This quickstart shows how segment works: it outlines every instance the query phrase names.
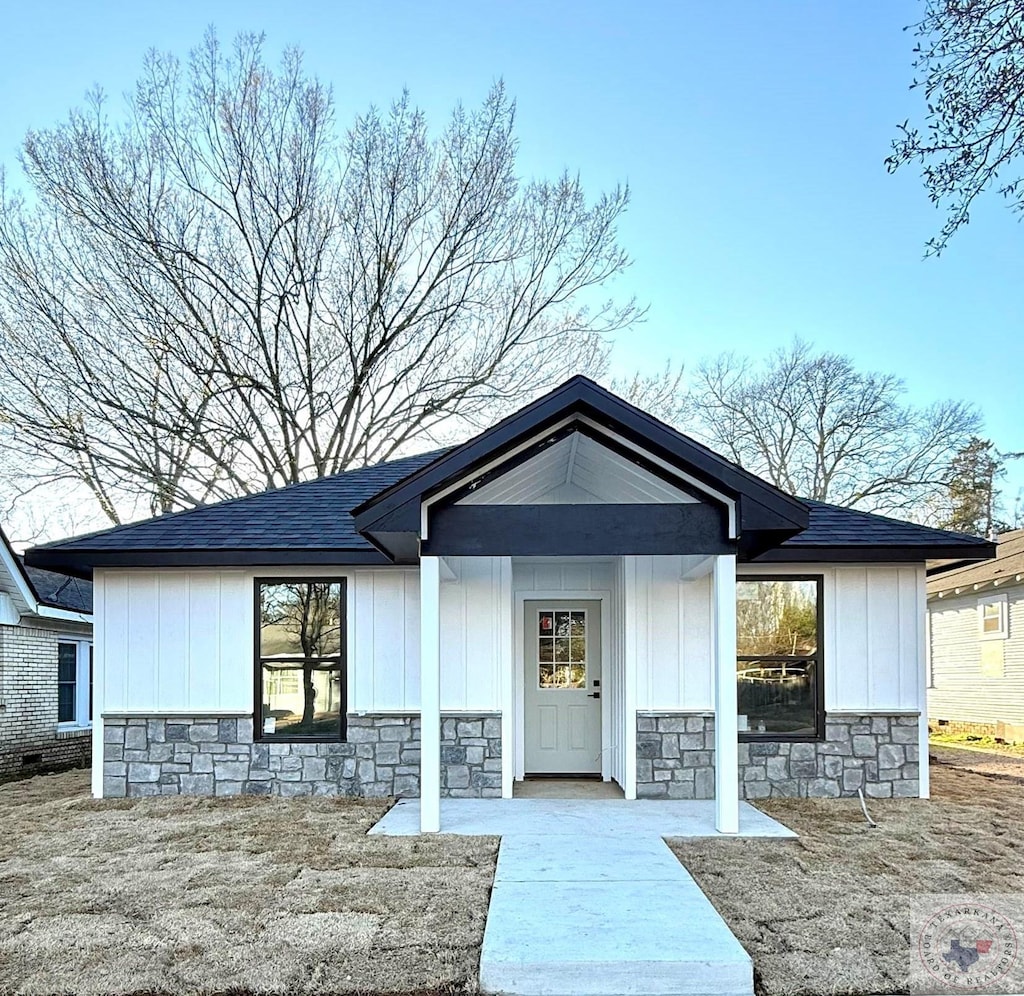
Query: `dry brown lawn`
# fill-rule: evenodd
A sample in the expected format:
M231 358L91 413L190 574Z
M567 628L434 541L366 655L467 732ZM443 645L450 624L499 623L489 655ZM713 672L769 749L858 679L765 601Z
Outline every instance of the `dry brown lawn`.
M979 774L943 764L932 765L932 800L869 800L869 811L879 827L868 828L857 800L772 800L757 806L801 835L799 840L674 840L670 846L704 890L754 960L756 989L763 996L808 996L822 994L878 994L906 992L910 950L909 913L911 896L927 894L1020 893L1024 888L1024 785L1020 780Z
M347 799L180 798L92 801L88 796L88 772L74 771L0 786L0 992L33 994L250 993L422 993L475 991L478 961L497 850L497 838L388 838L365 835L388 805Z
M88 796L88 772L77 771L0 786L0 993L152 994L473 993L498 841L494 838L389 838L365 836L387 804L343 799L155 799L92 801ZM933 766L933 800L871 801L877 828L867 828L856 800L776 800L761 806L801 835L799 840L678 840L673 848L754 958L758 991L765 996L808 996L829 993L881 994L905 991L909 940L907 915L910 896L931 893L1018 893L1024 890L1024 780L968 772L945 764Z

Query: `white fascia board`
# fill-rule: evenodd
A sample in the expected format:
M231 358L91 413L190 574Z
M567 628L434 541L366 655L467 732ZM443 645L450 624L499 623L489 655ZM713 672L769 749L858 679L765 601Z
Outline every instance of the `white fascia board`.
M478 477L500 467L511 458L525 451L552 433L573 423L585 424L599 435L611 439L628 448L639 450L635 445L617 433L585 416L573 415L566 417L517 445L504 451L485 465L463 476L421 504L420 538L428 539L429 508ZM728 529L730 538L737 538L736 502L725 495L648 451L641 450L645 459L699 491L725 505L728 513Z
M79 622L91 626L93 621L91 613L82 613L61 609L39 604L33 613L41 617L64 621Z

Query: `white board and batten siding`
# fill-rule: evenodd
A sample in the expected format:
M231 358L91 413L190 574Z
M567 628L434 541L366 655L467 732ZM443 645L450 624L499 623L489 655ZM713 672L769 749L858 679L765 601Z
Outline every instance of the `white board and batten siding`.
M253 575L238 571L96 571L94 575L98 665L94 679L101 686L93 690L103 714L126 712L251 712L253 695Z
M636 666L636 709L640 711L712 711L714 706L713 675L712 589L710 572L692 580L681 580L685 561L680 556L637 556L626 559L631 563L630 586L631 597L626 606L634 631L626 637L634 647Z
M96 571L97 626L103 633L97 695L103 713L252 713L254 684L254 578L274 576L274 570L200 570ZM414 712L419 710L419 581L416 569L319 568L287 570L288 576L340 576L348 580L349 711L356 712ZM451 560L456 577L441 583L442 711L498 711L501 707L507 653L502 652L502 629L495 624L502 603L510 605L510 569L501 557Z
M565 594L609 593L607 667L613 709L630 727L623 710L710 710L713 706L713 656L710 576L682 581L680 557L636 557L604 562L452 558L441 588L442 711L501 711L510 705L512 604L532 593ZM272 575L272 571L209 570L96 571L99 699L102 712L251 712L253 707L254 577ZM921 706L925 611L923 567L787 565L786 569L741 567L741 573L822 573L825 579L825 709L840 712L917 711ZM415 569L314 569L287 573L348 577L349 710L356 712L413 712L419 709L419 582ZM636 682L620 696L614 674L622 677L627 643Z
M416 713L420 706L420 602L419 575L416 569L389 568L349 570L349 711L363 713ZM491 712L501 710L507 657L502 645L509 637L501 624L502 606L510 603L508 558L445 558L440 588L441 712Z
M762 574L823 575L825 688L826 711L848 713L915 712L921 710L921 673L924 650L925 583L924 566L856 566L788 565L755 567L738 565L739 576ZM632 605L626 607L636 630L628 636L636 650L636 708L641 711L712 711L714 685L711 576L707 574L694 580L680 580L682 563L679 557L634 557L631 590Z
M931 718L983 724L1007 723L1015 725L1024 724L1024 587L1014 586L995 588L988 586L977 592L931 599L929 603L930 649L931 654L928 692L929 714ZM1005 596L1007 607L1007 635L1005 640L991 641L1002 654L1002 666L994 669L982 667L982 647L985 642L979 639L979 600L998 594Z
M922 675L925 647L926 603L924 565L905 567L838 567L826 574L826 711L852 712L917 711L924 709ZM834 586L833 599L828 598L829 574ZM833 620L828 619L830 602Z

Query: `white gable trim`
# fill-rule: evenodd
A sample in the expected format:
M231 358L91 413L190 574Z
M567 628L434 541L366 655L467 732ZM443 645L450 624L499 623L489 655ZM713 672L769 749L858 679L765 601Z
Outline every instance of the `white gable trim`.
M476 478L500 467L512 458L529 449L550 434L574 423L585 425L593 430L599 437L603 436L630 449L638 449L634 444L617 433L585 416L570 415L504 452L473 472L464 475L437 493L421 503L420 538L425 541L429 534L429 509ZM737 538L736 501L646 450L640 450L645 459L693 488L726 506L728 514L728 529L730 538Z
M22 613L39 614L39 604L18 562L11 552L6 540L0 540L0 565L9 577L13 587L13 600Z

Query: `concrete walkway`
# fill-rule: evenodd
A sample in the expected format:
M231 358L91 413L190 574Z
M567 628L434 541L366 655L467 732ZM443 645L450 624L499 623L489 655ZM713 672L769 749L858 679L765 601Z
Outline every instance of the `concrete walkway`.
M714 802L689 801L558 800L546 799L442 800L442 833L502 836L480 961L480 984L483 992L535 996L684 996L753 996L752 962L723 920L664 842L663 837L714 836ZM402 835L418 834L418 800L402 800L369 832ZM795 837L792 832L747 804L741 803L741 836Z

